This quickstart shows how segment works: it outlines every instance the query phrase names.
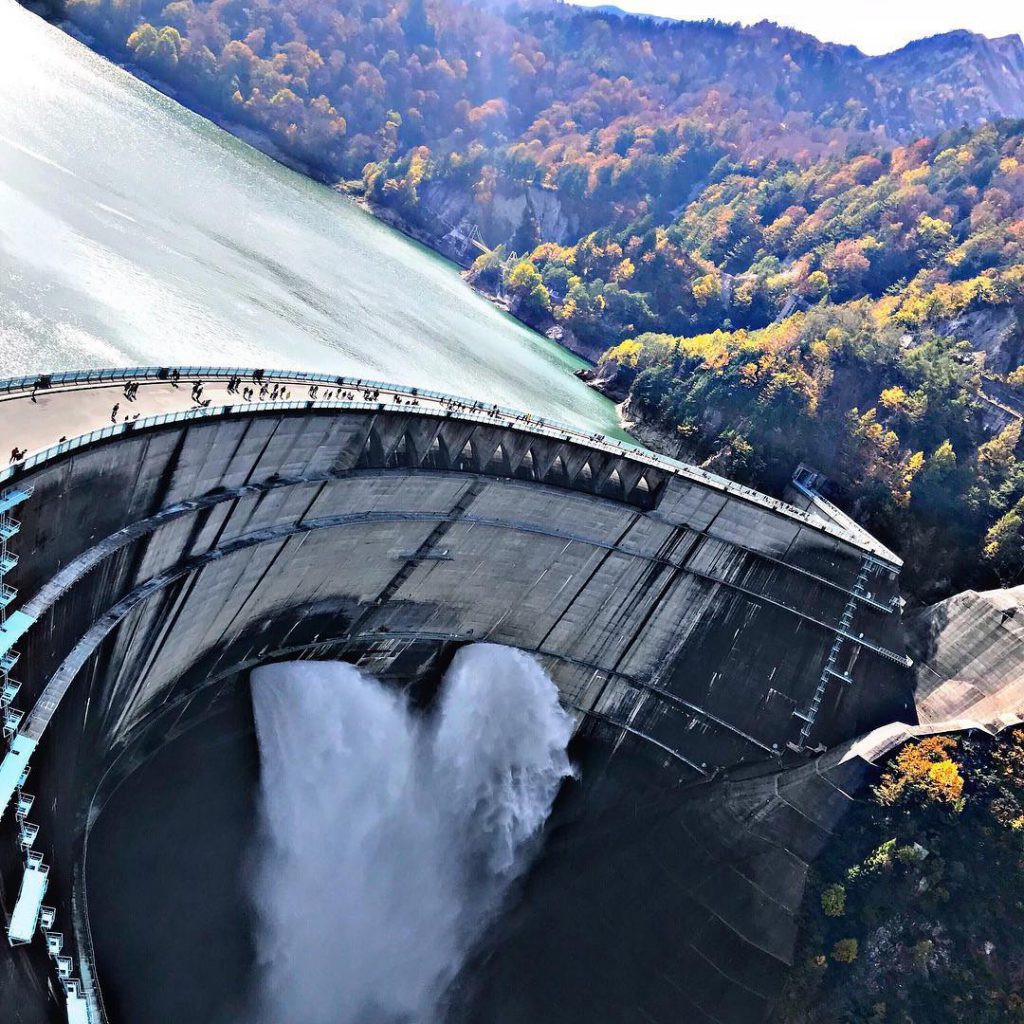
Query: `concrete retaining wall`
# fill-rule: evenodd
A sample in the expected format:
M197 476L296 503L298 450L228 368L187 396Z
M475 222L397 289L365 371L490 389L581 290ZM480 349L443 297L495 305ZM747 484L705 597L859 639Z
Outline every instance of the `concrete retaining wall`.
M20 562L10 578L36 621L21 643L23 731L40 741L33 776L54 898L68 922L95 794L111 764L130 765L133 745L152 744L179 716L197 713L220 686L251 665L281 657L367 657L392 664L411 644L435 648L486 639L534 652L600 747L663 793L744 765L774 773L801 743L802 711L819 696L807 745L832 745L911 712L911 686L901 658L895 569L814 523L683 476L531 432L420 414L310 409L304 412L271 411L169 424L79 448L22 474L35 490L21 511ZM785 927L760 940L756 915L736 941L764 945L771 963L783 963L792 937ZM843 638L841 674L822 687L822 670L838 637ZM748 1009L713 1014L721 1021L749 1021ZM859 597L858 574L870 580L871 601Z

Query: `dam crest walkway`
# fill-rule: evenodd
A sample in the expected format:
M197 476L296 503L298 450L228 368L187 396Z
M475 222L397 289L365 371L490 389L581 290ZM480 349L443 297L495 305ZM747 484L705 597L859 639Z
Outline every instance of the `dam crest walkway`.
M644 468L679 476L814 527L854 545L897 572L903 565L898 556L830 503L815 496L813 513L698 467L650 451L642 447L525 412L435 391L337 375L241 367L183 366L71 371L0 380L0 437L12 445L8 465L0 470L0 486L18 474L74 449L139 430L185 420L306 409L335 409L353 411L387 411L444 417L521 431L551 440L575 443L642 468L637 479L644 479ZM576 472L587 474L586 461ZM203 385L197 398L193 385Z

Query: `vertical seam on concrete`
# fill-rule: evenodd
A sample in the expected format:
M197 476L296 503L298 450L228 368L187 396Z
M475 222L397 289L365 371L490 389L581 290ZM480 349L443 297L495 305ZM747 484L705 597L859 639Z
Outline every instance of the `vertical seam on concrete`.
M248 589L246 595L222 630L224 637L228 635L242 609L246 607L253 595L262 583L271 569L276 563L281 554L288 545L291 535L287 535L274 539L279 541L277 548L254 583ZM196 570L192 570L193 576Z
M626 526L605 551L604 555L600 557L597 565L579 586L565 608L571 607L590 583L594 577L603 567L606 561L619 549L619 545L633 528L642 513L636 512L630 519ZM540 639L537 646L542 647L564 618L565 610L563 610ZM570 544L576 541L570 538Z
M284 419L279 417L273 424L261 449L257 458L252 461L251 467L245 478L244 484L249 484L252 480L255 473L262 463L268 449L277 432L278 428ZM254 419L249 422L255 422Z
M461 492L444 519L438 522L412 555L403 561L402 566L392 576L376 595L372 602L352 624L351 631L355 632L380 605L390 599L411 575L423 554L435 546L438 540L445 535L454 523L459 521L464 513L484 489L485 481L471 476L468 485Z
M185 429L179 432L173 451L166 461L160 475L150 515L155 515L164 509L164 504L169 492L176 469L180 462L181 456L189 431ZM146 455L151 447L151 436L147 436Z

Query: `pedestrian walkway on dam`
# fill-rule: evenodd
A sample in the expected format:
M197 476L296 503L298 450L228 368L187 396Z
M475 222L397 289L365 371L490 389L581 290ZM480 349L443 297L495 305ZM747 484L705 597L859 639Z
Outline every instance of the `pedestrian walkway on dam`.
M451 399L410 388L388 387L351 378L329 378L268 371L236 371L205 367L192 374L187 369L168 371L166 376L131 376L132 371L98 371L94 380L87 374L48 375L0 382L0 437L10 450L4 452L10 465L29 454L112 424L125 424L155 416L229 406L250 406L287 401L309 402L382 403L388 406L418 408L428 411L449 411L454 407ZM497 407L481 402L459 402L467 409L485 413L497 411ZM11 459L14 451L22 454Z
M593 432L493 404L430 391L355 378L312 373L235 367L192 366L188 367L111 369L43 374L0 381L0 446L0 478L1 483L16 469L32 467L40 460L114 433L173 419L318 407L343 409L400 411L478 421L579 444L666 471L822 529L852 543L897 571L903 564L897 556L847 516L812 513L705 470Z
M44 375L0 381L0 437L7 465L17 466L33 454L103 428L181 414L224 411L246 411L289 403L301 408L308 405L403 410L477 418L505 426L530 429L603 448L624 451L656 461L669 461L595 432L588 432L523 412L501 408L495 404L357 378L244 368L187 367L89 371Z

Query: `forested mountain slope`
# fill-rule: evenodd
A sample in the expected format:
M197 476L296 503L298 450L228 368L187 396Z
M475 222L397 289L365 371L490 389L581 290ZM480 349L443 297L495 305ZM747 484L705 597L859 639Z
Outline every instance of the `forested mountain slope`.
M149 70L182 88L184 97L267 130L326 174L359 177L368 162L417 158L431 164L428 177L474 178L470 185L544 183L570 203L585 199L591 224L605 224L612 205L634 208L652 198L666 210L685 202L719 159L770 153L792 156L844 147L850 140L911 138L997 117L1024 115L1024 45L1018 37L993 40L963 32L921 41L879 59L765 22L749 28L717 23L678 23L610 17L547 0L494 5L445 0L341 0L327 5L311 0L66 0L66 16L111 47L124 49Z
M609 331L626 339L606 354L596 376L606 391L628 399L629 413L660 430L660 444L736 477L777 489L798 460L811 461L835 478L838 498L908 559L906 579L915 592L936 596L969 583L1018 580L1024 551L1024 464L1018 458L1024 391L1022 312L1024 308L1024 137L1019 123L1002 122L872 154L810 162L765 161L734 170L703 191L671 224L590 235L572 247L541 243L524 259L503 267L504 285L534 318L546 315L579 337L597 343ZM476 266L480 276L497 274L486 256Z
M907 581L922 598L938 598L955 588L1018 580L1024 572L1024 464L1018 456L1024 393L1024 121L1024 47L1017 36L997 40L955 31L876 58L765 22L751 27L643 19L580 9L550 0L492 3L429 0L66 0L65 15L80 32L224 123L254 129L311 172L365 195L373 208L472 266L473 283L504 298L520 318L595 359L609 349L594 382L620 399L658 445L775 492L799 461L809 460L835 479L835 496L908 559Z

